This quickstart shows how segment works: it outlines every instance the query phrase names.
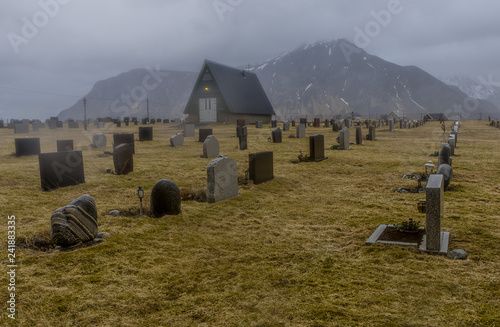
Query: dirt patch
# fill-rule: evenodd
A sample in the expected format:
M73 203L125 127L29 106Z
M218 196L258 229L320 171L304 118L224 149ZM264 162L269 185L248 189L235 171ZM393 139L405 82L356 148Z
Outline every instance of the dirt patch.
M425 233L425 229L420 229L416 231L406 232L408 231L402 232L397 230L396 228L388 226L380 236L377 241L389 241L396 242L415 243L420 244Z

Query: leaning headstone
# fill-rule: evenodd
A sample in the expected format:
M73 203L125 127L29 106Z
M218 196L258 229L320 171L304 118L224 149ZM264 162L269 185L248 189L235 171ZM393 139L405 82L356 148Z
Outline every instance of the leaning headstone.
M17 134L24 134L29 133L29 125L27 124L15 124L14 127L14 133Z
M289 131L290 129L290 123L289 121L285 121L283 124L283 131Z
M310 153L310 160L313 161L320 161L325 159L324 144L324 135L320 135L316 134L318 135L313 135L309 137Z
M16 155L17 157L24 156L36 155L40 154L41 151L40 146L40 138L18 138L16 139L15 140L15 145Z
M237 166L236 161L232 159L223 156L219 156L218 158L211 161L207 168L207 199L209 203L215 203L234 197L238 195L238 189Z
M426 224L425 247L425 251L443 253L447 253L447 246L448 240L445 234L441 232L441 222L443 218L444 200L444 179L442 174L434 174L430 176L426 186Z
M282 132L280 128L278 127L274 129L273 128L272 135L272 139L273 143L282 143Z
M199 142L204 142L206 138L210 135L212 135L212 129L199 129Z
M261 121L256 121L256 128L263 128L263 122Z
M153 127L139 127L139 141L152 141L153 139Z
M102 148L106 147L107 143L107 139L104 133L98 133L93 135L93 146L96 148Z
M205 158L214 158L219 156L219 143L215 136L211 135L209 135L205 140L203 146L203 153L202 157Z
M131 145L127 143L125 143L114 147L113 154L113 158L115 170L115 174L120 175L125 175L133 171L133 151Z
M446 164L451 166L450 155L451 157L451 149L450 145L446 143L442 143L439 151L438 158L438 167L442 164Z
M357 145L361 145L362 143L362 139L363 139L361 126L357 126L356 129L356 143Z
M273 152L268 151L264 152L249 154L249 179L253 180L254 184L259 184L265 182L274 178L273 173Z
M193 124L185 124L184 127L184 137L195 137L195 125Z
M301 139L301 138L305 138L305 126L304 124L300 124L296 126L296 138Z
M67 151L65 152L43 153L39 154L39 165L41 182L41 186L44 191L48 191L62 187L77 185L83 183L85 183L82 151Z
M177 215L181 213L181 200L180 191L178 187L175 183L171 181L166 179L162 179L156 183L152 190L150 198L150 205L151 211L154 217L159 218L165 215Z
M52 214L51 219L51 227L50 229L51 239L54 244L65 247L94 240L98 236L97 215L96 205L94 199L88 195L83 195L72 201L67 206L56 209Z
M350 138L350 132L348 128L345 127L340 131L340 135L338 139L339 143L339 149L342 150L349 150Z
M444 190L448 190L447 189L451 181L453 170L451 166L447 164L442 164L438 166L438 168L436 174L440 174L443 175L444 183Z
M178 147L183 146L184 142L184 137L181 133L177 133L177 134L171 137L170 136L170 141L171 147Z
M57 140L57 152L72 151L73 149L73 140Z
M113 147L117 147L118 145L125 144L129 144L131 148L133 153L135 154L135 147L134 134L132 133L116 133L114 134L113 135Z

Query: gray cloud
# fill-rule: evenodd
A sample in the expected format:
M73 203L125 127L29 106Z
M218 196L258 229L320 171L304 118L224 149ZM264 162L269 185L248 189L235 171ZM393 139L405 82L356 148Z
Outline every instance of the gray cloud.
M365 50L386 60L403 65L416 65L434 75L468 74L474 77L491 75L500 82L500 70L496 59L500 46L500 22L496 16L500 8L500 2L489 0L473 3L467 0L419 1L399 0L362 0L358 1L338 0L175 0L164 1L114 0L107 1L47 0L33 1L1 1L0 10L0 118L46 118L68 107L87 93L95 82L134 68L159 65L163 69L198 71L205 57L232 65L256 63L305 43L342 38L355 42L358 29L369 35ZM25 39L14 48L11 43L12 32ZM384 16L391 8L398 13ZM35 24L36 32L25 26ZM76 97L61 96L53 94L72 95Z

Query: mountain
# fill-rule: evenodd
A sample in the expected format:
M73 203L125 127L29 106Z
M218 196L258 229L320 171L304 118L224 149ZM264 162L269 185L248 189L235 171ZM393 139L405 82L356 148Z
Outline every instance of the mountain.
M445 76L439 77L440 80L449 85L454 86L458 88L468 96L475 99L485 100L490 102L500 108L500 83L493 80L492 75L488 76L478 76L477 78L473 78L466 76L454 75L456 76Z
M457 87L448 85L419 68L414 66L400 66L369 54L348 41L342 40L322 42L306 45L283 53L264 62L243 68L255 72L258 76L277 114L277 119L295 119L301 117L313 117L328 118L353 112L364 117L376 118L394 111L400 116L419 118L426 113L444 113L452 119L459 113L467 113L470 118L473 114L490 112L500 114L499 108L483 99L463 110L456 110L467 103L468 95ZM140 118L146 116L146 98L149 98L150 118L172 118L181 117L199 72L160 71L149 69L135 69L129 72L96 83L87 97L87 118L136 116ZM82 106L81 101L58 114L60 119L83 119Z
M343 115L354 112L366 117L374 118L378 115L387 114L393 111L402 116L420 118L423 113L453 113L457 105L462 105L468 96L458 89L447 85L416 66L399 66L367 53L346 40L320 42L295 49L284 53L261 64L252 66L250 70L257 73L278 115L283 119L303 116L328 118L335 114ZM474 110L478 112L499 111L494 105L482 101Z
M85 97L87 101L87 118L92 119L103 117L121 118L126 117L147 117L147 99L149 99L150 118L177 118L182 117L184 109L199 73L174 71L164 71L148 68L146 69L135 69L96 83ZM69 118L78 119L83 119L83 103L79 101L70 107L58 114L59 119L64 120Z

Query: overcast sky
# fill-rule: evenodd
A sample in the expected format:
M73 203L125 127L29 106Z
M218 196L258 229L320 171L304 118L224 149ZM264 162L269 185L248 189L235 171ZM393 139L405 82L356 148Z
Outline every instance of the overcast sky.
M500 0L440 0L231 0L0 0L0 118L47 118L72 105L90 91L94 83L134 68L159 67L165 70L180 70L199 71L205 58L235 66L256 63L306 43L344 38L362 47L365 51L400 65L416 65L435 76L464 74L496 83L500 82L499 54L500 50Z

